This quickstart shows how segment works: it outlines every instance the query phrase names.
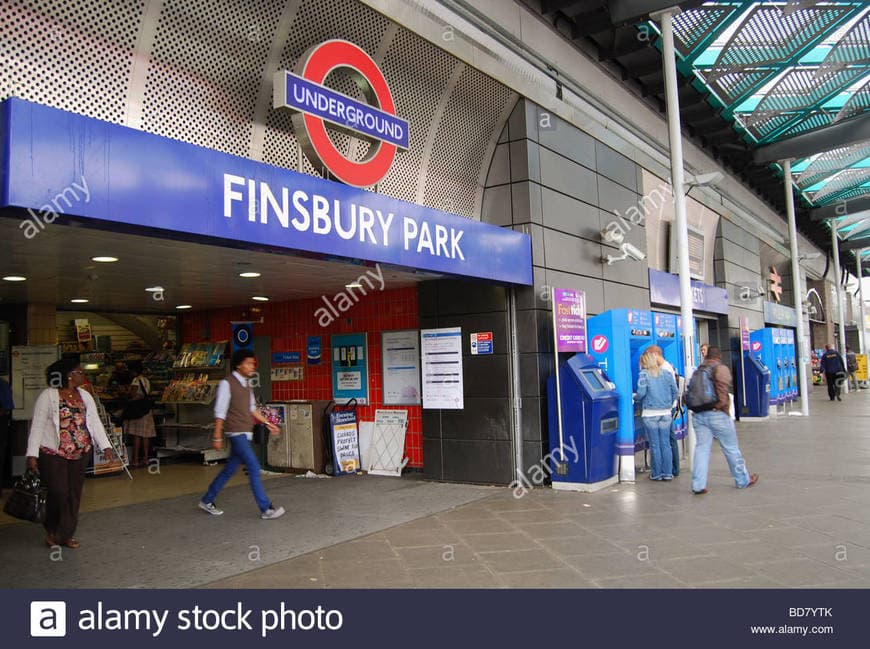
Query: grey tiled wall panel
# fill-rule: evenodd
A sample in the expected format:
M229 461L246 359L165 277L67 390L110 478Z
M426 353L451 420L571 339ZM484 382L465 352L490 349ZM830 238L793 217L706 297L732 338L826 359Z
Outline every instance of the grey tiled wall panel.
M540 164L540 178L541 184L590 204L598 205L598 190L595 172L545 148L540 148L539 156Z
M542 146L558 153L569 160L580 164L589 169L595 169L596 160L595 155L595 140L575 127L555 118L551 122L554 127L547 129L539 127L543 120L539 117L538 140Z
M638 193L638 176L636 163L601 142L595 141L596 164L595 168L598 173Z

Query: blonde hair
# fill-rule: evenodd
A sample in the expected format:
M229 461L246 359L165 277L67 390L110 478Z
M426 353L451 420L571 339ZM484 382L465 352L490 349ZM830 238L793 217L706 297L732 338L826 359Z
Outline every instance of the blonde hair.
M657 377L661 371L661 366L663 363L663 358L660 353L659 348L655 346L651 346L645 350L640 359L640 367L645 370L654 377Z

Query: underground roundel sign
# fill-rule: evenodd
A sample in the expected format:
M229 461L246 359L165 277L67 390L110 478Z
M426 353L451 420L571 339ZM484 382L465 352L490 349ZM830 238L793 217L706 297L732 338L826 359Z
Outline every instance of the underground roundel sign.
M274 75L273 107L294 110L292 118L295 133L305 154L317 169L326 169L337 179L349 185L364 187L374 185L386 175L394 159L397 149L408 149L408 122L396 116L393 99L384 76L372 58L357 45L343 40L329 40L308 50L300 59L294 72L280 71ZM370 141L371 145L365 159L358 161L348 159L336 148L327 131L327 123L332 128ZM347 69L367 100L366 104L327 87L323 84L330 73L339 69Z

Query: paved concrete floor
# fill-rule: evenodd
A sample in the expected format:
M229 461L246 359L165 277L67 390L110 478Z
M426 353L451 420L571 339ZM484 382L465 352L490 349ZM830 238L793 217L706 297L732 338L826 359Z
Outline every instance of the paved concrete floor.
M760 483L747 490L735 490L720 450L714 446L707 496L693 496L686 472L669 484L641 479L634 485L622 484L592 495L537 489L517 500L505 488L485 499L419 519L345 543L209 584L217 588L513 587L649 588L762 588L771 587L870 588L870 389L846 396L843 403L829 403L822 387L814 389L811 418L783 416L764 422L739 424L741 445L749 470L760 473Z
M195 509L198 491L219 468L197 468L195 479L173 483L182 495L167 497L167 482L161 481L153 499L120 505L117 497L93 504L82 516L79 536L85 545L57 556L42 545L41 527L24 523L0 525L0 587L140 587L317 588L410 587L725 587L729 588L780 587L867 588L870 578L870 390L846 396L844 403L828 403L823 387L814 389L811 418L784 417L739 425L741 444L749 469L762 475L759 484L749 490L735 490L720 451L714 448L707 496L692 496L687 473L668 484L641 479L589 495L538 489L517 500L508 489L428 483L416 478L345 477L332 480L307 480L281 476L268 481L267 490L289 513L278 521L260 521L246 485L227 488L218 502L228 513L216 519ZM130 489L109 478L87 482L86 491ZM143 491L153 477L141 476L135 482Z

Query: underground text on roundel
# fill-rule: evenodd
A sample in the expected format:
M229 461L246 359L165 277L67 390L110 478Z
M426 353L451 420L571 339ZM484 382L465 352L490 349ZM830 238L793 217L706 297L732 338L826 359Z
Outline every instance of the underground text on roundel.
M30 608L30 637L63 637L73 630L77 632L116 632L146 633L156 638L167 632L228 632L256 633L265 639L274 633L308 631L340 631L344 624L344 614L338 609L324 609L321 605L308 609L288 608L285 602L271 608L249 608L240 601L230 608L209 608L196 605L190 608L174 609L136 609L116 608L101 601L90 607L83 607L75 612L64 601L33 601Z

